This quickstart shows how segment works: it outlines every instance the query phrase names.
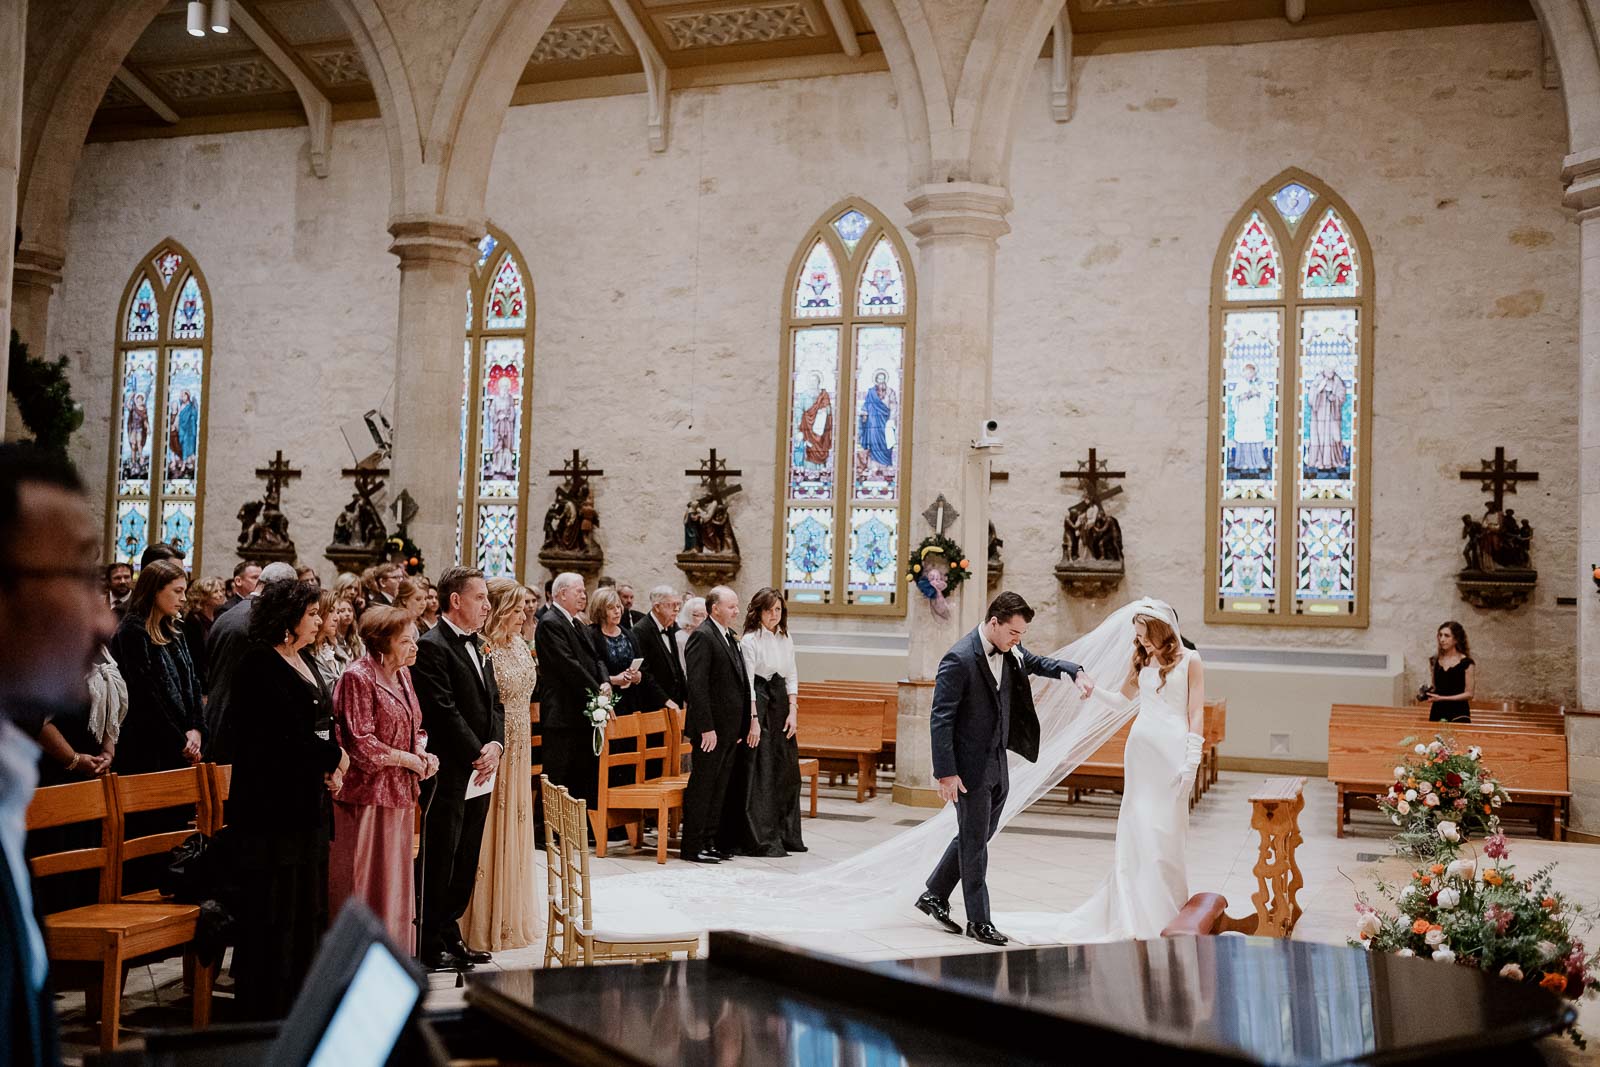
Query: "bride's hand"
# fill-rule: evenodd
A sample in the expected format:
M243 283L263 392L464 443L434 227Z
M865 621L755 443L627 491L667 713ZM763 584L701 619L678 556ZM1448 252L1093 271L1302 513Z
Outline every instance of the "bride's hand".
M1085 699L1089 698L1095 691L1095 683L1085 670L1081 669L1075 679L1076 684L1082 698Z

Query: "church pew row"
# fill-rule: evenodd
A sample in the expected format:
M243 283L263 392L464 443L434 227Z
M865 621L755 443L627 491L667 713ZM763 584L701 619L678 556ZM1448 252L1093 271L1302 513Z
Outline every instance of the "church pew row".
M1131 720L1115 733L1060 783L1058 787L1067 789L1070 802L1077 802L1085 792L1097 790L1122 792L1124 777L1124 749L1133 724ZM1202 733L1205 740L1200 771L1196 776L1190 800L1191 809L1217 779L1217 762L1216 747L1225 736L1226 699L1205 702Z
M1546 716L1524 717L1519 713L1474 712L1471 723L1429 723L1426 708L1333 705L1330 713L1328 778L1337 788L1336 835L1342 837L1354 807L1376 808L1377 799L1393 783L1393 769L1407 754L1401 743L1408 736L1423 742L1438 733L1452 738L1461 746L1478 745L1484 750L1487 764L1509 794L1512 807L1501 816L1528 814L1538 825L1541 836L1563 841L1570 804L1566 738L1560 722Z
M816 683L802 682L800 688L801 695L860 697L885 700L882 724L882 754L879 767L892 767L897 733L898 711L898 683L891 683L830 680Z
M880 697L809 695L801 691L796 737L800 759L817 759L823 770L834 770L858 775L856 799L859 804L876 793L877 766L883 750L882 736L885 699Z

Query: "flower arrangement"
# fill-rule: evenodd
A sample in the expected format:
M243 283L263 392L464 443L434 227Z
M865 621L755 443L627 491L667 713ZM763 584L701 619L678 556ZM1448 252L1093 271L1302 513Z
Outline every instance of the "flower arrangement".
M1401 852L1421 858L1432 858L1443 854L1453 859L1465 840L1497 834L1499 827L1498 809L1506 802L1507 793L1481 761L1481 751L1476 745L1460 752L1452 739L1439 736L1425 744L1408 737L1402 744L1410 749L1394 770L1395 782L1379 799L1379 807L1400 830L1395 839Z
M1504 791L1480 764L1481 752L1455 753L1448 742L1440 738L1430 745L1416 745L1406 767L1396 767L1397 785L1381 803L1402 830L1395 838L1400 852L1421 859L1403 887L1379 881L1376 892L1392 914L1372 905L1365 894L1358 894L1356 935L1349 943L1366 949L1473 967L1511 981L1535 985L1573 1000L1596 989L1600 952L1589 954L1578 934L1588 931L1593 921L1555 889L1549 864L1523 879L1507 861L1510 851L1494 810L1504 800ZM1481 857L1460 855L1469 836L1484 834ZM1582 1033L1574 1026L1568 1034L1579 1048L1587 1047ZM1426 796L1439 796L1437 803L1427 803Z
M613 716L614 710L614 702L608 685L594 693L590 698L585 708L585 718L593 725L593 751L596 756L600 754L604 744L606 726Z
M925 538L912 553L912 563L906 575L933 604L934 612L942 618L948 618L949 610L945 602L947 595L960 586L972 573L971 561L957 544L942 535L934 534Z

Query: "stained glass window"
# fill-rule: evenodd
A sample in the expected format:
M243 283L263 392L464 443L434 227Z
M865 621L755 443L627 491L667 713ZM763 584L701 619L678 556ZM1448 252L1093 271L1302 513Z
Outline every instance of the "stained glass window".
M532 343L533 302L525 282L525 261L513 242L494 228L478 241L479 257L473 268L466 298L466 336L464 341L460 422L456 556L461 564L481 568L488 577L523 577L526 552L523 530L528 484L525 449L529 438L528 414L531 402L531 365L527 357ZM473 315L481 307L481 321Z
M1372 372L1373 285L1365 238L1349 206L1317 179L1293 170L1262 187L1229 225L1213 290L1216 333L1212 342L1211 474L1212 544L1206 617L1209 622L1267 621L1365 626L1368 615L1366 574L1369 486L1368 412ZM1292 569L1285 580L1278 578L1279 560Z
M153 538L179 546L190 569L197 567L201 535L207 387L210 352L207 287L193 257L174 242L165 242L144 259L128 283L116 356L116 389L113 407L114 475L108 484L108 545L111 558L136 565Z
M852 200L827 212L800 242L785 294L784 368L778 492L781 551L775 563L775 583L784 590L793 610L897 614L904 613L907 501L902 485L904 459L910 448L912 285L906 249L897 232L871 206Z

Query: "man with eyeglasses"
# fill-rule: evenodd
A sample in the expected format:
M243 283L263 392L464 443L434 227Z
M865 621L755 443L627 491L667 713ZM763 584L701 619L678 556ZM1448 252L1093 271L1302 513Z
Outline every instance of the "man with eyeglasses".
M6 653L0 657L0 1062L29 1065L57 1063L59 1055L47 978L48 960L33 909L33 895L23 851L27 808L37 780L38 747L32 738L57 710L88 700L86 680L100 646L110 638L115 621L103 592L96 527L76 474L68 463L27 445L0 444L0 648Z

